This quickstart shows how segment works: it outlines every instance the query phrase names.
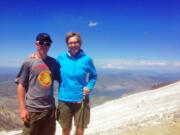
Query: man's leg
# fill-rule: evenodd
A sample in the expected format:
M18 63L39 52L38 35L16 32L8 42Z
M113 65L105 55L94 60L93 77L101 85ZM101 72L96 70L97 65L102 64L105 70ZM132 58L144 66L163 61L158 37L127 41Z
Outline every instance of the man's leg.
M54 135L55 133L55 111L53 110L51 111L43 112L39 112L35 113L37 112L30 113L30 120L29 122L24 124L23 132L22 135Z
M41 120L41 124L40 125L42 126L40 127L42 132L40 133L43 135L54 135L55 134L56 126L56 125L55 110L50 110L52 111L48 111L45 117Z
M31 129L29 121L28 123L24 123L23 128L22 135L30 135Z
M39 118L40 113L30 112L30 118L28 123L24 123L24 125L22 135L39 135L40 133L40 129L39 131L40 126L39 122L38 122L40 118L40 116Z

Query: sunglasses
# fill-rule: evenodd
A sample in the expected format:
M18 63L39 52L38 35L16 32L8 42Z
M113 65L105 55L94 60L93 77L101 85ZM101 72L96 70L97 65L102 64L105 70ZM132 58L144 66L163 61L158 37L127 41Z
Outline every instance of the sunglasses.
M39 45L44 46L50 46L51 44L51 42L43 41L39 41Z
M80 43L78 42L80 41L76 41L74 42L68 42L69 45L76 44Z

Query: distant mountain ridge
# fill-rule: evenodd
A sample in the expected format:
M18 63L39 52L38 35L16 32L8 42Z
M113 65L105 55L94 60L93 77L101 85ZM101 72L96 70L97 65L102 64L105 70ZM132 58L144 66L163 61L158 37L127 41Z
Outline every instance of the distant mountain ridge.
M152 86L152 90L166 86L177 82L179 81L174 81L172 82L165 82L156 84Z
M0 74L6 74L4 73L9 74L17 74L20 68L21 67L0 67Z
M149 89L151 89L154 85L164 83L173 82L179 80L180 80L180 74L168 73L159 73L153 72L151 73L147 71L147 73L142 73L138 72L134 71L136 72L124 72L116 74L100 74L98 75L98 79L94 89L91 94L98 96L96 95L107 96L117 98L123 95L131 94Z

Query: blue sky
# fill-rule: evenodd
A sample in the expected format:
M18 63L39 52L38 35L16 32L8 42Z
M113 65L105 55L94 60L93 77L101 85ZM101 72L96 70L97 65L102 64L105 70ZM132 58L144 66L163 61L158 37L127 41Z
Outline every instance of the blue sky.
M93 0L78 0L74 1L68 0L30 0L32 1L24 0L4 0L0 2L1 7L0 12L0 66L7 67L19 67L25 58L26 58L32 53L36 51L34 44L36 35L40 32L46 32L50 34L53 40L52 48L49 51L49 55L56 58L59 54L67 51L65 40L66 33L70 31L80 32L83 41L82 48L87 54L93 58L97 68L112 69L147 69L180 70L180 0L101 0L97 1Z

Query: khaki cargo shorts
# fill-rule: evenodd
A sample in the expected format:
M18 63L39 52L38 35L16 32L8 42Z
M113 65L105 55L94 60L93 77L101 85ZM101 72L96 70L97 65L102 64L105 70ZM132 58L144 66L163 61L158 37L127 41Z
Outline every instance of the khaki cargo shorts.
M57 119L63 129L67 128L71 128L72 126L72 120L74 117L74 121L76 128L85 129L89 123L90 119L90 110L89 103L86 101L81 102L83 103L78 103L68 102L60 101L58 102L57 115Z
M22 135L54 135L55 133L56 125L55 110L50 110L52 111L42 112L30 112L30 121L28 123L24 123L23 131Z

